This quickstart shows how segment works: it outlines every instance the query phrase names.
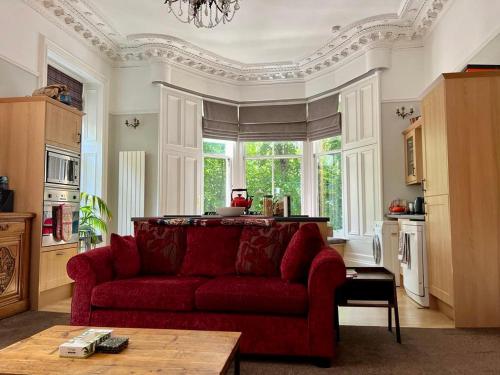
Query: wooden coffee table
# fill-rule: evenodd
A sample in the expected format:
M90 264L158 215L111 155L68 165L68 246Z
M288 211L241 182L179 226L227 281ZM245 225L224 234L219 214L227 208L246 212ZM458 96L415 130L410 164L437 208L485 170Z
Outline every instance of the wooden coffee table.
M40 375L55 374L69 374L73 375L90 374L122 375L129 374L227 374L233 360L235 373L239 375L239 342L241 334L236 332L224 332L122 328L113 328L113 336L129 336L129 346L119 354L105 354L97 353L85 359L61 358L58 353L58 345L79 334L89 327L63 326L56 326L16 343L0 351L0 375L35 374Z

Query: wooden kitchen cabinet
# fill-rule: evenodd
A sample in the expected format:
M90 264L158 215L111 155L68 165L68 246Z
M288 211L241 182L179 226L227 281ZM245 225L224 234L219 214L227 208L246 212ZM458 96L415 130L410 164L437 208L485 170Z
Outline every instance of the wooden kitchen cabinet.
M426 243L428 262L429 287L431 294L435 296L450 306L454 306L453 295L453 278L452 255L451 242L450 219L448 195L426 197L425 209L426 215Z
M58 147L72 150L79 153L80 151L81 135L81 124L82 120L81 113L76 113L71 110L57 106L51 103L47 103L46 114L46 130L45 135L47 144Z
M448 194L448 161L447 138L446 105L445 107L445 81L441 81L437 85L423 100L422 107L424 126L423 125L424 145L424 150L423 163L424 175L422 188L426 196L431 196Z
M30 257L30 234L32 214L6 213L0 213L0 319L4 318L29 309L29 279Z
M456 327L500 327L500 159L498 149L500 133L500 72L444 73L433 85L424 98L422 103L424 144L424 197L426 205L426 246L428 257L430 293L441 310L454 319Z
M420 184L422 180L423 173L422 150L422 118L420 118L403 132L404 139L405 161L405 181L407 185Z
M39 288L40 292L59 287L73 282L67 274L66 267L69 260L70 259L77 254L77 247L73 245L65 248L58 248L57 250L45 251L41 253L40 260L40 284Z

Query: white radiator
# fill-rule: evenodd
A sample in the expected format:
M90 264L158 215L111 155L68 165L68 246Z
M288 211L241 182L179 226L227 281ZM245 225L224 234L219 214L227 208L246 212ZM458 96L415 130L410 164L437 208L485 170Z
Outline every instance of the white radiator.
M118 197L118 234L125 235L133 234L133 224L130 218L144 216L145 186L145 151L130 151L128 152L119 152L119 174Z

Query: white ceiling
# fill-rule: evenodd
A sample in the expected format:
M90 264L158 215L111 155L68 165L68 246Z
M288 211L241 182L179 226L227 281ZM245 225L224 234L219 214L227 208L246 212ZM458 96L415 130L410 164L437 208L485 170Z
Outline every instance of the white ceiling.
M181 24L173 15L169 14L163 0L86 0L96 11L124 37L135 34L150 33L170 35L182 39L226 58L245 63L261 63L289 61L295 61L313 52L332 38L332 26L337 25L343 27L366 18L386 14L397 14L402 0L241 0L241 8L232 22L226 25L221 24L214 29L198 29L192 25Z

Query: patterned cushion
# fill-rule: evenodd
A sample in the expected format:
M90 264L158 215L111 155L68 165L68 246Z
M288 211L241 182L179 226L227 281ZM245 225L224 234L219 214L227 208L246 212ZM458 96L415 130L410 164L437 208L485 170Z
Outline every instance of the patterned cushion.
M306 281L310 266L314 258L320 251L324 243L323 237L321 235L318 225L314 223L309 223L301 226L297 232L293 236L285 252L280 266L282 279L286 281Z
M186 246L186 228L181 226L163 226L148 222L136 223L135 230L137 244L141 261L141 274L176 274L179 270L185 254Z
M280 274L279 267L285 250L291 238L299 227L299 223L281 224L279 223L271 227L248 226L243 229L240 241L236 262L236 273L243 275L268 276L275 276Z
M242 228L239 226L222 226L192 227L187 227L187 249L181 270L181 274L187 276L217 276L235 273L235 261Z
M135 238L131 236L122 236L113 233L110 240L113 263L113 267L116 277L120 279L130 278L136 276L140 270L140 259Z

